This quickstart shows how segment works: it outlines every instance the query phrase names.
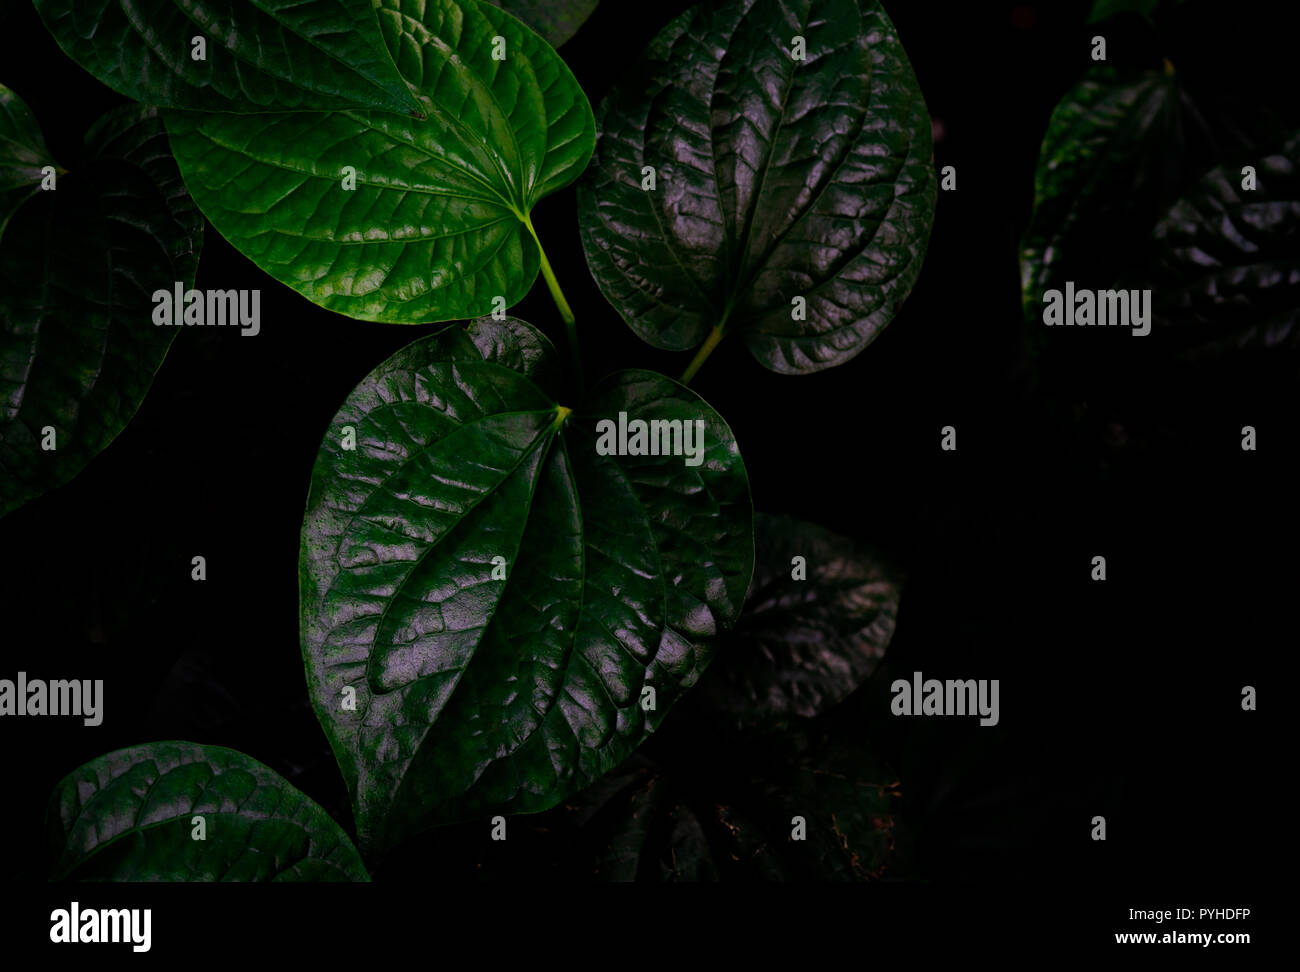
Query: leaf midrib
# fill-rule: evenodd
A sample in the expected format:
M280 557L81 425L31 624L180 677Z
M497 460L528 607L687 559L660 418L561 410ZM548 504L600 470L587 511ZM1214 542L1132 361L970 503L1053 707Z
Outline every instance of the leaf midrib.
M504 600L514 572L510 570L502 584L501 591L484 619L479 636L464 663L459 669L444 702L432 720L425 726L413 748L411 758L404 762L397 784L389 798L390 807L396 804L406 785L410 766L424 746L425 741L452 702L466 672L472 664L494 619L501 604ZM525 513L524 521L520 528L510 563L516 564L534 512L536 494L542 480L546 464L549 460L549 452L558 438L563 444L563 437L553 425L540 437L548 440L546 444L548 454L540 458L538 474L530 485L528 499L524 507ZM501 482L514 475L522 464L522 460ZM517 745L516 750L536 731L536 727ZM421 676L406 684L413 685L430 676ZM584 545L583 570L583 582L585 585L585 549ZM537 725L541 725L546 715L541 713ZM395 597L389 600L384 612L395 601ZM481 771L471 784L470 789L481 776ZM528 456L537 449L535 444L529 451ZM373 654L367 657L367 667ZM376 634L380 631L377 624Z
M420 151L436 162L445 163L448 168L458 171L492 191L496 198L480 197L471 197L408 185L404 185L397 189L390 185L379 185L361 179L360 184L381 192L398 191L437 196L468 199L494 205L505 201L475 174L441 158L416 145L392 138L387 132L364 125L366 131L373 131L396 142ZM258 164L324 180L333 183L338 177L338 172L332 172L327 175L314 168L291 165L287 163L264 158L221 140L202 127L192 129L214 145L234 155L252 160ZM341 113L360 121L350 112Z
M460 51L401 8L397 12L403 23L403 33L418 36L406 28L407 23L416 24L427 39L444 57L449 65L464 64L464 77L481 88L493 105L509 134L516 161L522 171L524 158L515 127L491 86L483 81L479 74L460 58ZM527 198L528 188L520 185L520 198L515 200L511 191L514 184L507 171L509 160L502 159L489 140L469 127L458 117L426 95L419 99L470 137L467 144L483 146L506 190L506 197L500 197L522 222L531 211ZM423 95L424 65L421 57L421 83L415 86ZM542 120L542 130L547 133L549 142L550 123L548 117ZM546 107L546 98L540 87L536 87L542 106ZM525 54L524 59L527 63L535 86L536 74ZM479 15L492 26L480 9ZM544 155L538 168L546 164Z
M792 56L786 59L790 67L777 115L777 123L770 139L756 188L745 216L745 224L742 231L741 244L737 249L738 260L735 270L736 277L747 277L745 269L752 243L752 232L754 216L762 198L763 190L780 135L784 127L787 104L799 69ZM799 35L805 34L807 22L802 15L799 20ZM730 39L733 40L743 18L738 20ZM813 4L809 3L806 12L810 17ZM709 106L712 115L712 102ZM714 143L711 138L711 150ZM719 72L722 63L720 59Z
M369 695L387 695L401 691L432 676L420 675L386 692L376 692L370 684L371 666L375 656L375 650L393 646L378 644L379 635L384 629L388 614L397 600L399 592L404 589L413 574L422 566L424 562L448 537L462 526L483 503L496 494L501 487L517 473L542 444L554 437L554 428L545 428L533 441L493 488L488 490L459 516L454 519L453 524L410 564L402 580L395 584L393 594L387 598L384 606L375 623L375 640L371 642L371 650L367 657L366 676ZM481 641L480 636L461 670L468 667ZM482 418L497 417L504 414L545 414L551 410L538 410L531 413L496 413ZM535 479L529 493L528 514L532 511L532 501L537 483ZM495 611L495 605L480 629L485 631ZM528 525L526 519L520 530L520 543ZM508 584L510 571L502 588L502 596ZM453 693L460 680L458 676L453 685ZM450 694L444 706L452 700ZM519 548L518 542L515 547L516 555ZM499 605L501 597L495 601Z

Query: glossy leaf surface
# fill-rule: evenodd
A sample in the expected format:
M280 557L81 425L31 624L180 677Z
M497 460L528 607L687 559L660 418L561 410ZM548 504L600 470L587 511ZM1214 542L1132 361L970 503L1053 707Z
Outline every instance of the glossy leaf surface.
M733 436L723 420L695 393L656 373L628 370L605 379L570 413L548 380L555 351L530 325L512 320L451 327L414 343L378 367L351 394L329 428L314 470L303 531L300 570L302 642L310 693L352 793L362 845L383 848L420 829L477 815L542 810L592 781L630 754L709 663L713 639L739 615L753 565L752 512L745 473ZM680 455L601 455L596 451L598 422L637 419L704 423L703 453L697 466ZM645 708L646 688L654 690L654 709Z
M374 108L405 113L417 110L381 39L370 0L85 0L36 0L36 7L46 25L66 54L106 85L136 101L164 107L246 112L286 109ZM194 42L203 38L202 58Z
M368 881L368 875L351 840L325 811L269 768L241 753L218 747L171 741L126 748L90 761L62 780L51 796L46 822L54 881ZM203 817L203 840L195 839L195 817Z
M779 372L805 373L840 364L861 351L893 317L918 276L933 217L936 191L930 120L916 79L889 18L875 0L739 0L727 3L703 2L665 27L600 109L598 146L590 177L579 186L579 211L587 260L604 294L641 338L658 347L682 351L702 343L715 328L739 335L762 365ZM796 59L795 37L805 42L804 59ZM654 169L655 188L648 187L646 166Z
M493 312L497 296L511 306L529 292L541 264L529 214L537 201L577 178L587 164L594 141L594 122L585 95L557 54L530 30L498 8L470 0L379 0L378 13L384 36L403 76L411 83L426 117L421 119L380 112L284 113L257 115L171 113L167 124L186 185L217 230L269 274L323 307L355 318L400 323L449 320ZM496 37L504 38L505 61L493 60ZM344 188L350 172L356 188Z
M120 433L141 403L177 330L153 324L153 292L193 284L202 235L202 220L180 182L161 123L153 110L130 106L106 114L87 135L87 155L77 170L58 176L57 189L31 193L13 215L0 238L0 515L73 477Z

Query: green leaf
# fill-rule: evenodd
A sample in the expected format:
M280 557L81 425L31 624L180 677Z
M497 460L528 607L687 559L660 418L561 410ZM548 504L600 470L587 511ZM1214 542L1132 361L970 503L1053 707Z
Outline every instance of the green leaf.
M1153 229L1172 204L1191 189L1205 172L1225 159L1258 157L1294 126L1293 113L1219 92L1218 78L1198 83L1185 77L1167 62L1161 71L1120 71L1107 66L1095 67L1063 97L1052 114L1037 164L1033 213L1021 249L1022 294L1026 319L1034 323L1041 319L1043 293L1050 289L1063 289L1067 280L1089 289L1110 288L1124 275L1150 261Z
M368 874L347 834L316 804L271 769L241 753L224 748L170 740L126 748L88 762L63 779L52 793L45 823L52 864L52 881L369 881ZM204 818L205 840L194 839L196 815Z
M1150 71L1123 75L1106 66L1095 68L1060 101L1051 117L1036 167L1034 208L1021 251L1022 284L1026 315L1032 322L1041 316L1043 294L1050 289L1062 289L1067 280L1088 288L1107 287L1121 270L1139 260L1149 233L1160 213L1171 203L1189 170L1187 118L1191 106L1175 73Z
M153 291L181 282L187 289L193 283L202 236L202 218L186 194L169 151L163 126L153 110L129 105L106 114L86 135L87 154L78 170L59 176L55 191L36 191L16 210L0 239L0 516L30 499L71 479L118 435L139 407L176 332L152 323Z
M43 166L54 165L36 120L27 105L10 88L0 85L0 237L9 220L24 200L39 191Z
M540 252L528 214L539 200L575 179L587 164L594 141L594 121L584 93L556 53L530 30L497 8L469 0L379 0L380 23L401 72L413 85L427 117L422 120L377 112L282 113L253 116L171 113L166 120L185 183L215 228L269 274L323 307L355 318L400 323L439 321L490 313L499 295L511 306L527 293L539 272ZM504 37L506 61L493 61L494 37ZM343 189L344 167L355 169L356 189Z
M163 107L249 112L283 109L323 109L362 107L406 113L418 109L382 44L371 0L88 0L35 0L40 16L66 54L106 85L134 100ZM205 58L196 60L195 37L204 38Z
M738 333L761 364L782 373L807 373L842 363L860 352L893 317L918 276L933 217L936 191L929 115L912 69L889 19L876 0L741 0L729 3L702 3L664 27L617 89L601 104L595 165L579 190L579 212L586 258L601 289L640 338L657 347L682 351L721 334ZM806 61L792 58L793 37L806 39ZM642 189L646 166L655 168L656 188ZM806 299L806 320L795 320L794 299Z
M810 718L825 712L851 694L874 671L893 635L904 575L878 552L822 527L792 517L757 514L755 519L756 567L745 609L734 630L722 639L715 658L700 687L698 697L742 725L795 716ZM804 579L794 577L802 568Z
M1153 292L1155 326L1177 330L1168 336L1186 353L1198 356L1230 349L1300 347L1300 202L1300 134L1293 134L1253 161L1256 189L1243 189L1243 166L1235 162L1209 171L1190 194L1176 203L1154 229L1152 262L1138 283Z
M378 367L351 394L330 426L314 469L303 531L300 576L302 642L310 693L352 794L362 846L381 849L422 828L484 814L530 812L548 808L622 761L657 726L678 696L696 682L712 654L712 639L737 619L753 567L752 511L744 466L727 423L692 391L654 372L624 371L603 380L571 414L546 378L556 352L530 325L512 320L451 327L414 343ZM598 455L596 423L622 413L633 419L703 422L704 448L699 466L678 455ZM643 687L654 689L654 710L643 709Z
M551 45L558 48L569 40L596 9L600 0L488 0L493 4L508 11L536 31Z

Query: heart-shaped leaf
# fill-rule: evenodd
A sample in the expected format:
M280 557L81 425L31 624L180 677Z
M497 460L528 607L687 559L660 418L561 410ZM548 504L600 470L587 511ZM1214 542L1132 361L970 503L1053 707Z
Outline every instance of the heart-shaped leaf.
M490 812L531 812L549 807L619 763L652 731L681 692L695 683L712 653L711 639L735 623L753 568L752 511L744 467L731 432L722 418L692 391L654 372L626 371L604 379L574 411L560 404L546 378L555 351L530 325L510 320L451 327L415 343L380 365L353 391L332 423L315 466L303 531L300 570L302 642L310 693L351 790L362 845L381 848L426 827ZM618 455L619 434L597 426L606 420L627 430Z
M594 121L586 97L558 55L534 33L499 8L469 0L379 0L379 21L398 67L415 89L426 119L363 111L258 115L171 113L166 120L185 183L215 228L268 273L327 309L365 320L410 323L466 318L517 303L531 288L543 259L529 215L537 201L575 179L587 164L594 142Z
M53 880L88 881L369 881L368 875L351 840L324 810L270 769L238 751L171 740L128 748L91 760L63 779L51 795L46 821Z
M736 332L763 366L782 373L806 373L839 364L859 353L893 317L918 276L934 213L936 182L932 164L931 124L918 84L892 25L877 0L739 0L702 3L670 23L653 41L631 72L601 106L595 165L579 191L579 210L586 258L601 289L639 336L655 346L680 351Z
M245 112L281 109L321 109L364 107L405 113L418 110L381 41L371 0L66 0L35 0L44 23L67 55L112 89L143 103L167 107Z
M87 133L87 155L78 170L59 176L53 190L32 192L13 214L0 240L0 515L69 480L116 437L137 410L175 334L174 328L154 326L152 293L180 281L187 289L193 282L202 236L202 219L185 192L168 149L165 131L153 110L130 106L108 113ZM25 162L18 171L32 172Z
M531 27L553 46L558 48L572 37L598 6L599 0L488 0L493 4L506 10Z
M1300 169L1300 134L1292 134L1272 151L1253 160L1252 174L1235 162L1207 172L1194 191L1176 203L1154 229L1152 264L1139 283L1153 290L1155 326L1178 329L1173 338L1186 352L1197 355L1242 348L1300 347Z
M9 220L22 202L38 191L44 174L43 169L54 164L35 118L26 104L10 89L0 84L0 237Z
M721 640L715 659L699 689L701 700L746 725L774 718L818 716L847 697L874 671L893 635L903 578L902 572L875 551L819 526L792 517L760 514L755 517L756 567L745 609L734 630Z

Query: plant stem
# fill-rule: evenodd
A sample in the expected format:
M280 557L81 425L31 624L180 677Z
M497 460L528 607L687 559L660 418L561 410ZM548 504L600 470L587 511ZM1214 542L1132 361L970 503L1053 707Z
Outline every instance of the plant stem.
M706 340L697 351L696 355L683 373L680 379L681 383L688 385L697 372L720 342L724 335L721 325L715 325L711 330Z
M580 393L584 390L583 373L575 317L562 291L529 215L522 216L525 225L536 244L539 252L541 270L555 304L565 324L572 358L576 382Z

